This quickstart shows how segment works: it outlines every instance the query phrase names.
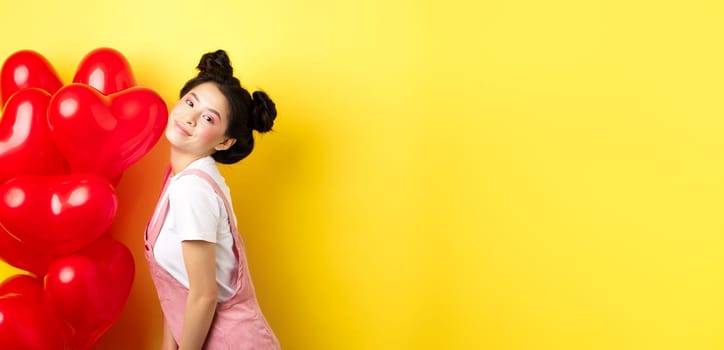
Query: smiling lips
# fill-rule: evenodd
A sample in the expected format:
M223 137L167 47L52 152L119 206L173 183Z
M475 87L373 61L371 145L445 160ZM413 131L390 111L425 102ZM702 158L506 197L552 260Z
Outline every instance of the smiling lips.
M189 132L180 125L180 123L176 122L175 123L175 127L180 134L187 136L191 136L191 133Z

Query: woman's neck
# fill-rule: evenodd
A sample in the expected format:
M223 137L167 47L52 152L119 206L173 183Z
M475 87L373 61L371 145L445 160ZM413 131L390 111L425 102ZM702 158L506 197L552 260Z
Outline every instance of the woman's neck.
M209 155L196 155L180 152L172 147L170 153L170 163L172 172L170 173L173 175L177 174L187 168L190 164L199 159L200 159L205 157Z

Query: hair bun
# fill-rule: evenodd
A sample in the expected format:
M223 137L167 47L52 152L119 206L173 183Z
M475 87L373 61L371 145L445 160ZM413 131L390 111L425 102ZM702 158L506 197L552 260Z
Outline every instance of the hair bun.
M200 72L199 75L206 74L224 77L229 77L233 76L233 69L231 65L230 60L227 54L224 50L217 50L217 51L204 54L201 59L197 67Z
M259 132L266 132L272 129L277 113L276 108L274 103L264 91L255 91L252 95L252 109L251 117L249 121L251 128Z

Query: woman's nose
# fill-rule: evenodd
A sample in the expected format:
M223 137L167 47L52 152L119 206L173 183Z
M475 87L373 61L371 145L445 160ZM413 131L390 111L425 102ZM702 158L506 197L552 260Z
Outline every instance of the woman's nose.
M196 118L195 117L193 114L188 114L184 116L184 123L188 125L194 125L195 123Z

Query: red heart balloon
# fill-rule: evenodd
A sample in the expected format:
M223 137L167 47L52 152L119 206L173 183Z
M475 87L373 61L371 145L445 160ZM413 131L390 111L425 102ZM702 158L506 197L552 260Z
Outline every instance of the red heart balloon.
M62 154L53 141L51 135L47 121L47 110L51 97L46 91L35 88L26 88L17 92L8 100L0 120L0 165L0 183L15 176L28 175L52 175L63 174L67 172L67 164Z
M68 254L86 246L99 237L109 228L116 214L117 206L117 197L115 191L106 179L94 174L72 174L57 176L27 176L14 178L0 186L0 222L11 234L38 251L53 255Z
M92 51L83 58L79 66L73 79L73 83L81 83L86 84L95 88L103 94L106 95L121 91L136 85L131 68L125 57L119 51L109 48L99 48Z
M37 52L30 50L23 50L14 53L6 59L0 71L0 101L4 104L12 94L21 89L31 87L40 88L52 94L62 87L63 83L54 69L47 59Z
M54 257L48 254L44 254L35 250L29 245L20 241L11 235L0 225L0 259L17 268L31 272L37 276L44 276L47 270Z
M86 349L93 345L98 339L116 320L126 303L131 289L135 271L133 256L123 244L108 237L103 237L78 253L61 258L52 263L45 278L45 297L60 318L69 326L70 344L72 349Z
M30 276L24 275L16 275L4 281L0 287L0 343L3 349L15 349L52 350L64 349L61 324L44 301L41 281Z
M139 87L134 87L106 96L86 85L77 83L64 86L52 97L48 111L48 118L53 138L69 162L72 172L92 172L102 175L108 179L117 179L123 171L138 160L152 148L162 135L167 121L168 111L165 103L160 96L150 89Z
M5 297L11 295L24 295L42 301L43 295L43 285L42 280L32 276L26 275L15 275L8 278L0 284L0 297Z

